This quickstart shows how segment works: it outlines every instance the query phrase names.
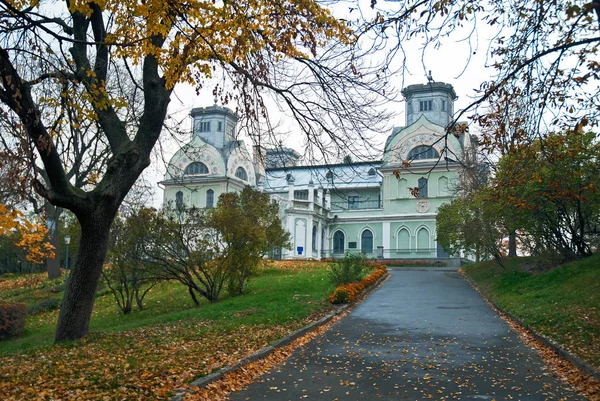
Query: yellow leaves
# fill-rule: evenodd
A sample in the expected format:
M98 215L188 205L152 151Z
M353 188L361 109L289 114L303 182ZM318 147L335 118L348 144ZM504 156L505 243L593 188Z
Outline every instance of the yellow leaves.
M4 205L0 203L0 235L4 235L12 231L18 231L20 235L20 239L15 245L25 250L27 260L33 263L43 263L46 258L51 258L55 257L54 248L47 240L48 229L41 223L34 223L23 217L23 213L17 210L10 210Z
M21 211L15 210L9 210L4 204L0 204L0 236L5 234L17 228L19 224L18 220L22 215Z

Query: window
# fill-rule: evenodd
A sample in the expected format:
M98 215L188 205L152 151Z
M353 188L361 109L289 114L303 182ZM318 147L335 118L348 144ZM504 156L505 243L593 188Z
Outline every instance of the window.
M210 132L211 128L211 126L210 121L200 121L196 120L195 125L196 131L199 132Z
M351 195L349 196L348 197L348 209L358 209L359 207L359 196L357 195Z
M446 102L445 100L441 100L441 111L445 112L446 110Z
M375 176L376 174L376 170L373 168L372 168L368 171L368 175L371 176Z
M427 185L428 187L428 181L427 179L422 177L418 181L419 193L418 197L421 198L427 198L428 196L428 190Z
M295 190L294 193L294 199L299 200L308 200L308 190Z
M368 229L363 231L361 235L361 252L366 253L372 253L373 251L373 233L369 230Z
M209 189L206 194L206 208L213 208L214 206L214 191L211 189Z
M436 149L431 146L427 145L422 145L414 148L409 152L408 156L408 160L412 161L415 160L439 159L439 154Z
M326 232L324 226L321 231L321 250L322 252L325 248Z
M204 163L200 162L193 162L186 167L184 171L184 175L193 175L208 174L209 172L208 168L207 167Z
M315 226L313 226L312 235L312 248L313 252L316 252L317 250L317 227Z
M343 232L341 231L336 231L333 237L333 252L336 253L344 253L345 247L344 245L345 241L345 237Z
M183 201L183 193L182 191L178 191L176 194L176 206L177 210L182 211L183 209L184 204Z
M398 236L398 242L397 246L398 246L397 252L402 253L406 253L410 251L410 236L409 232L406 228L402 228L398 233L397 238Z
M223 128L223 124L220 120L218 123L217 130L218 132L222 132Z
M423 227L423 228L419 229L417 233L417 250L420 251L429 251L429 233L427 229Z
M248 179L246 171L241 167L238 167L235 173L235 175L236 177L241 179L242 180L247 181Z
M423 101L419 101L419 111L421 112L428 111L432 111L433 109L432 104L433 104L432 100L427 100Z

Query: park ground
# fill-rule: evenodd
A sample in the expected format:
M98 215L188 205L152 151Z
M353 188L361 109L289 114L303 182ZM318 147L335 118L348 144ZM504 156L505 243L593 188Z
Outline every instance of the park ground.
M308 262L282 262L265 267L251 280L247 295L222 299L217 303L194 307L186 292L175 283L167 283L152 290L144 309L125 316L120 313L110 292L99 290L91 325L91 334L81 341L57 345L52 343L54 325L57 318L56 301L61 295L61 281L48 282L41 273L0 278L0 298L25 302L33 313L28 316L25 335L18 339L0 343L0 391L6 399L129 399L133 400L168 399L177 388L182 388L195 379L231 364L333 310L326 298L334 289L327 276L328 264ZM547 272L529 271L526 260L521 259L505 262L506 270L490 262L463 269L495 303L521 319L537 331L553 339L597 369L600 368L599 352L600 336L600 257L596 255L591 258Z

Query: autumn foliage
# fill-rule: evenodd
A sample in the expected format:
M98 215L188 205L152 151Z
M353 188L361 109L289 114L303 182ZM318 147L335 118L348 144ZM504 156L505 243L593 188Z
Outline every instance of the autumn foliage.
M54 246L48 242L48 229L41 223L33 222L23 216L23 213L15 209L10 209L0 203L0 236L4 235L10 232L17 231L19 234L19 239L15 245L26 252L26 258L29 262L39 264L43 263L46 258L55 258Z
M368 267L375 269L370 275L359 282L343 284L337 287L333 293L329 297L329 301L334 304L349 303L355 301L360 294L375 283L387 273L387 269L386 265L376 262L367 262Z

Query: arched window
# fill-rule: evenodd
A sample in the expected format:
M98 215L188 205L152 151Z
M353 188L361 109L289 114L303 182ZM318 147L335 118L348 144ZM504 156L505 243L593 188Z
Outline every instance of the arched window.
M409 231L405 228L402 228L398 233L398 245L397 243L399 253L406 253L410 252L410 235Z
M200 162L193 162L186 167L184 171L184 175L193 175L208 174L209 172L208 168L207 167L204 163Z
M182 191L178 191L176 194L176 207L179 211L183 210L184 203L183 202L183 193Z
M240 167L239 167L236 169L235 176L240 179L246 181L248 180L247 174L244 168Z
M439 154L436 149L431 146L426 145L422 145L414 148L409 152L408 157L408 161L416 160L439 159Z
M361 237L361 251L364 253L372 253L373 251L373 233L369 230L367 229L362 232Z
M206 208L213 208L214 206L214 191L211 189L209 189L206 194Z
M336 253L344 253L345 249L345 236L343 232L341 231L336 231L333 237L333 252Z
M428 182L427 178L421 177L423 178L419 178L418 183L419 192L418 197L421 198L427 198L428 196Z
M429 232L426 228L422 227L424 228L419 229L417 233L417 250L420 251L428 251L429 249Z
M315 226L313 226L312 235L312 248L313 252L316 252L317 250L317 227Z
M325 246L326 232L324 226L321 231L321 251L322 251L326 248Z

